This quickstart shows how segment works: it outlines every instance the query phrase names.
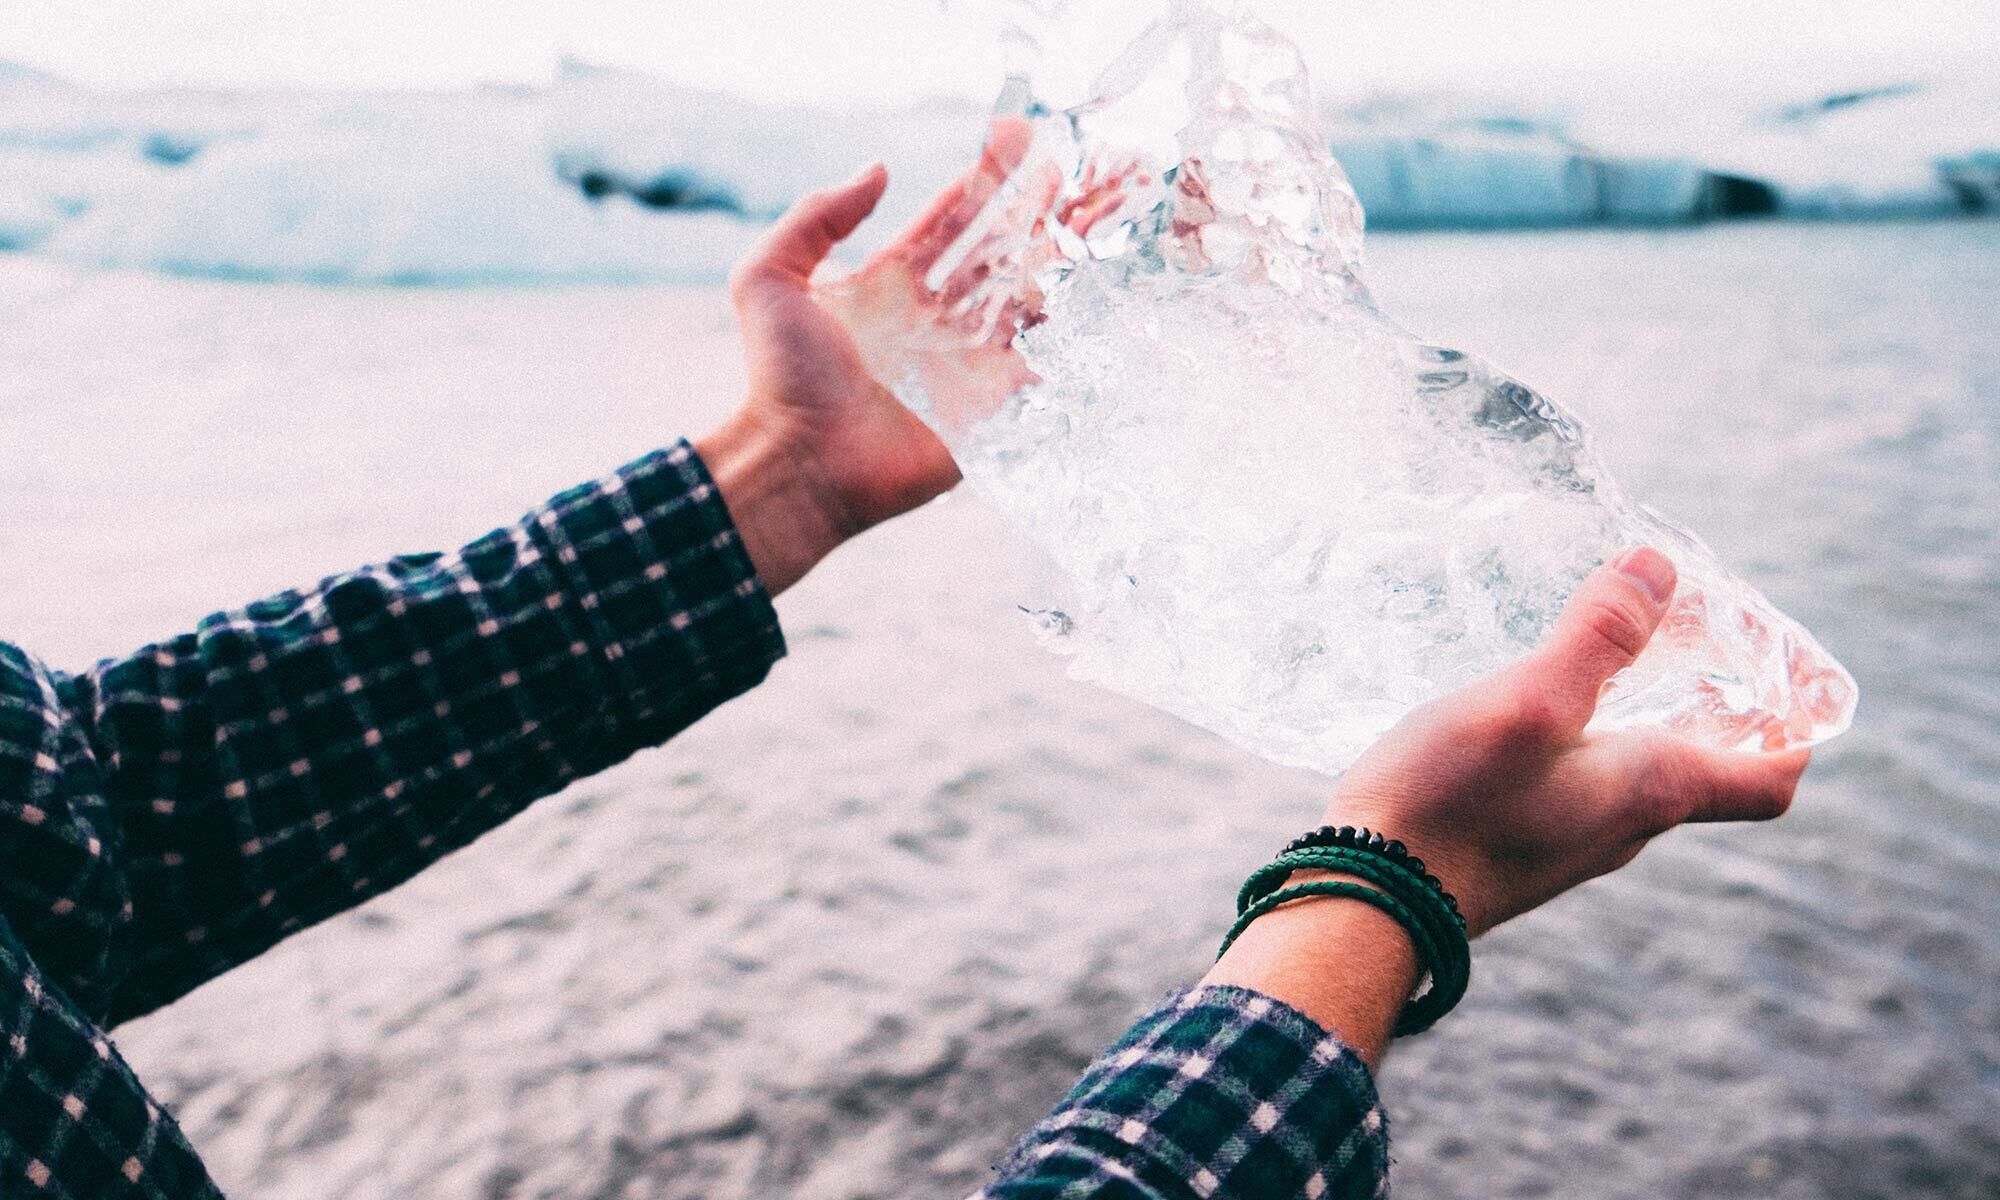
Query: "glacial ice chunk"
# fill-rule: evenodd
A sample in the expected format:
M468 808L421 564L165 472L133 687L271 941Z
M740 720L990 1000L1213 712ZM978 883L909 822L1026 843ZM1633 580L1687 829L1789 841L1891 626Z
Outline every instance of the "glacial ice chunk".
M1540 643L1583 576L1627 545L1652 544L1674 560L1682 579L1671 611L1647 651L1607 689L1593 728L1661 727L1714 747L1765 750L1816 744L1847 728L1857 696L1853 679L1805 630L1723 566L1698 538L1626 498L1593 455L1577 423L1545 397L1473 356L1411 337L1376 307L1361 277L1362 210L1322 136L1298 51L1267 25L1186 0L1132 41L1077 100L1056 106L1028 72L1009 83L995 127L1023 160L971 228L925 278L949 307L882 307L861 279L822 292L854 329L872 369L947 440L970 482L1010 512L1068 573L1074 598L1038 621L1049 643L1072 655L1072 673L1157 705L1278 761L1337 772L1412 706L1488 674ZM1020 359L1014 375L940 369L959 348L1004 345Z

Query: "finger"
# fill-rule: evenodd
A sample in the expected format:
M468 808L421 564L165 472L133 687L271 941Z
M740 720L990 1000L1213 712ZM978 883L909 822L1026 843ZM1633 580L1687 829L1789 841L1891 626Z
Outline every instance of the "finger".
M951 276L937 294L937 303L948 310L954 309L991 276L992 262L969 255L970 262Z
M1119 209L1126 203L1127 197L1122 191L1110 191L1085 200L1065 216L1064 223L1080 235L1087 235L1098 222Z
M1770 820L1783 815L1790 807L1801 776L1811 758L1810 749L1771 754L1739 753L1709 750L1683 743L1684 774L1690 785L1685 820L1693 822L1746 821Z
M1021 225L1037 220L1049 210L1061 188L1061 173L1051 165L1043 169L1039 185L1031 196L1025 183L1008 210L976 244L938 290L938 301L948 308L956 306L970 296L992 273L994 263L1011 251Z
M1125 186L1137 174L1137 163L1126 162L1099 179L1099 162L1091 160L1074 196L1064 203L1057 215L1059 221L1080 235L1087 235L1096 223L1123 206L1128 198Z
M1032 140L1032 127L1023 118L1009 117L994 119L979 162L937 195L930 207L883 252L884 257L898 257L909 263L914 274L920 276L955 242L1022 161Z
M811 193L793 205L739 265L738 280L749 284L774 281L804 287L835 244L846 238L872 212L887 186L887 169L877 161L843 184Z
M1627 551L1586 579L1567 604L1546 644L1516 667L1513 683L1546 710L1557 727L1553 732L1564 735L1580 733L1591 717L1605 682L1632 663L1646 646L1667 610L1677 580L1674 565L1656 550L1641 548Z

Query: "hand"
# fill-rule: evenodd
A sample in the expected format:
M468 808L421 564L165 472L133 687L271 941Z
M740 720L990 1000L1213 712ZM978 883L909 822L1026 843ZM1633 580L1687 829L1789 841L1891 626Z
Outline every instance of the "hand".
M1327 824L1369 826L1405 843L1458 899L1472 937L1629 861L1656 835L1686 821L1770 819L1786 812L1811 752L1757 755L1710 751L1660 733L1584 734L1604 685L1642 651L1666 611L1676 579L1671 563L1653 550L1628 552L1580 586L1544 647L1499 675L1413 711L1360 759L1341 781L1324 817ZM1205 982L1250 987L1285 1001L1340 1035L1370 1062L1378 1062L1419 973L1410 939L1393 920L1370 906L1338 899L1311 899L1283 906L1253 922L1209 972Z
M850 235L876 206L887 184L886 170L877 163L843 184L809 195L794 205L731 274L730 294L738 315L748 369L749 394L743 409L696 445L720 487L768 591L781 592L841 541L947 491L960 477L946 445L872 375L848 324L881 325L880 308L893 295L900 320L943 322L953 296L922 287L923 274L961 235L1018 165L1028 142L1028 126L1017 120L999 122L979 163L939 195L931 208L851 280L815 293L811 278L835 245ZM968 376L1004 378L1013 328L976 345L960 340L933 357Z
M771 595L783 591L840 542L949 488L959 477L954 461L939 439L869 374L846 327L810 295L810 277L831 250L873 210L887 185L886 171L878 162L843 184L811 194L794 205L732 273L728 289L738 316L749 381L747 402L725 424L697 442L698 451L717 482L760 577Z
M854 275L816 289L816 299L855 333L860 353L877 378L900 378L912 367L948 428L957 431L992 411L1031 377L1011 342L1024 323L1039 317L1039 294L1004 314L977 303L989 266L983 255L965 254L959 270L933 290L927 276L1019 166L1031 138L1028 123L1016 118L996 120L981 158L973 170L938 195L927 212Z
M1043 320L1040 272L1067 257L1056 235L1061 228L1079 245L1099 222L1123 208L1133 187L1149 182L1131 162L1084 161L1072 186L1065 187L1065 170L1048 156L1033 157L1033 128L1021 117L996 118L979 167L939 196L928 213L852 277L816 289L816 297L854 331L864 359L877 378L902 380L913 376L928 401L930 422L953 440L1036 379L1016 345L1017 334ZM945 258L983 212L981 231L956 257ZM992 203L1003 180L1012 187L1000 204Z
M1686 821L1768 820L1786 812L1811 753L1747 754L1712 751L1661 733L1584 734L1603 686L1645 647L1667 608L1676 581L1672 564L1654 550L1629 551L1587 579L1569 603L1547 644L1506 672L1412 712L1346 773L1327 811L1327 822L1380 829L1420 855L1458 899L1472 937L1543 903L1577 884L1625 865L1655 836Z

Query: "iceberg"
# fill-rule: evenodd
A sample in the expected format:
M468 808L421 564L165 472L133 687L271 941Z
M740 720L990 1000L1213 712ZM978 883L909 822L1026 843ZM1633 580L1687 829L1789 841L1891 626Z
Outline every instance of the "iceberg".
M718 282L764 224L800 196L877 156L890 166L892 189L850 249L865 252L949 178L976 143L984 108L949 98L880 105L788 106L677 85L636 71L564 62L548 86L475 88L451 93L95 89L0 62L0 250L41 252L86 265L256 278L368 284ZM1977 80L1862 89L1779 106L1763 98L1588 94L1551 105L1530 95L1450 92L1356 98L1323 113L1325 136L1378 229L1681 223L1750 214L1838 217L1999 212L2000 94ZM1081 24L1080 5L1048 5L1063 20ZM1105 2L1096 20L1115 30L1118 6Z
M1523 122L1488 119L1394 132L1363 128L1335 131L1330 146L1374 227L1384 229L1465 229L1612 224L1679 224L1777 210L1776 192L1756 181L1734 178L1703 167L1694 157L1608 153Z
M1278 761L1336 772L1413 706L1486 675L1540 643L1578 582L1623 547L1649 543L1672 557L1682 578L1671 610L1648 650L1607 688L1594 729L1663 728L1712 747L1761 751L1818 744L1848 726L1857 696L1853 679L1806 631L1724 567L1699 539L1625 497L1594 456L1578 424L1544 396L1475 357L1410 336L1377 307L1362 278L1362 209L1322 135L1298 50L1261 21L1178 0L1075 96L1049 96L1031 66L1007 84L989 158L1020 163L964 235L901 298L879 270L823 286L821 296L853 329L872 370L945 438L966 474L1050 552L1072 585L1068 603L1035 614L1051 646L1072 656L1072 673L1157 705ZM1054 29L1033 43L1059 52L1069 41Z
M108 93L30 71L0 72L0 250L32 250L81 265L251 279L357 284L717 283L776 215L806 191L846 175L870 153L886 157L899 175L881 226L945 181L977 140L983 108L944 100L879 110L788 109L680 87L630 71L567 63L548 88L484 88L446 94L162 91Z
M963 155L973 148L985 115L982 106L944 98L897 106L839 108L768 104L678 85L633 70L566 61L559 68L548 100L547 145L562 175L579 180L588 173L623 181L685 180L699 192L726 197L744 213L773 218L805 193L849 175L870 156L885 161L896 184L876 225L894 225L898 208L911 209L952 177Z
M1691 94L1657 81L1644 94L1610 83L1554 100L1528 89L1372 94L1323 111L1334 150L1376 228L1481 228L1532 225L1685 223L1725 217L1773 215L1802 218L1940 217L1991 212L1986 172L1966 166L2000 149L2000 94L1987 79L1945 77L1853 89L1780 104L1773 84L1736 79L1713 94Z
M720 278L761 233L764 225L721 211L656 214L624 201L595 204L551 167L538 98L498 92L468 97L355 99L275 120L252 136L209 144L179 166L150 165L147 184L102 195L48 236L41 249L52 256L89 265L235 277L332 283L705 282Z
M18 171L9 172L5 156L0 156L0 179L6 179L0 186L0 251L14 251L31 249L43 242L68 215L63 206L45 194L41 187L22 186L18 179Z
M1771 180L1788 215L1830 218L1866 216L1932 216L1988 212L1978 188L1968 192L1960 184L1965 163L2000 152L2000 96L1989 81L1926 85L1904 84L1839 93L1785 108L1746 125L1737 137L1712 148L1717 163Z

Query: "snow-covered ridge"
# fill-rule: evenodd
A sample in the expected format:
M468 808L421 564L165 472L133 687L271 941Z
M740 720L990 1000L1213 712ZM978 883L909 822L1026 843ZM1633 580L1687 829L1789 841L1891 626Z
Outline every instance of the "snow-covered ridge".
M779 107L686 88L632 72L566 63L548 89L492 88L449 94L86 90L34 69L0 63L0 249L40 253L84 264L242 277L343 282L715 281L772 215L809 188L843 177L874 156L887 160L895 183L873 230L891 229L975 153L985 121L982 106L948 100L873 111ZM1329 135L1376 227L1445 228L1611 223L1678 223L1745 215L1938 215L2000 211L2000 102L1974 87L1901 85L1804 100L1775 111L1577 112L1521 118L1481 99L1410 97L1327 114Z

